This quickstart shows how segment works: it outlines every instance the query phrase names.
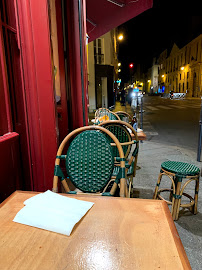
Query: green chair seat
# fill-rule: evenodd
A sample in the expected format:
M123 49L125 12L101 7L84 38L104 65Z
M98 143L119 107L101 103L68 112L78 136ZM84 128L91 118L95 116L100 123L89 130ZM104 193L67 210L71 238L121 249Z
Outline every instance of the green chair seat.
M194 176L198 174L199 174L199 168L194 165L187 163L175 161L166 161L161 164L161 166L162 168L167 171L175 174L179 177Z

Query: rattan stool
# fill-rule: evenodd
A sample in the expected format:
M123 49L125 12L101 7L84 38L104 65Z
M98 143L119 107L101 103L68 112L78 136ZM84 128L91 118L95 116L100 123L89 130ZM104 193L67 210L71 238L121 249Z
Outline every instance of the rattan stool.
M199 191L199 176L200 172L199 168L194 165L188 163L173 161L166 161L161 164L161 168L154 194L153 199L161 199L165 201L169 204L172 205L171 212L173 220L177 220L179 215L179 211L180 207L185 208L189 208L192 213L197 214L198 191ZM172 183L170 189L159 189L159 188L163 174L169 177ZM193 199L189 194L183 192L185 188L191 181L195 181L195 194ZM165 192L170 191L170 201L164 199L160 194L161 192ZM190 199L190 203L185 204L181 204L182 195ZM182 185L182 180L184 177L187 181Z

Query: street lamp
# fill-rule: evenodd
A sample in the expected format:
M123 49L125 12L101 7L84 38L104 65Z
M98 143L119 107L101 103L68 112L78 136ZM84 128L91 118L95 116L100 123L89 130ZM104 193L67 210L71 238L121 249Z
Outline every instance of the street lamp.
M121 72L121 69L118 69L118 72Z
M118 63L118 66L121 66L121 63Z
M179 69L184 70L184 66L183 66Z
M121 33L118 37L118 40L121 40L119 41L123 40L123 35Z

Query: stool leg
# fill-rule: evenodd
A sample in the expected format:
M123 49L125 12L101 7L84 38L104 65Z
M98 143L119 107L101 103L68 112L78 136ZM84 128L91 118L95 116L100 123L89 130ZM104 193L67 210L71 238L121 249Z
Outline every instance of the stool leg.
M173 219L174 220L178 220L179 212L180 205L181 201L181 196L180 198L177 196L180 196L181 184L182 179L176 177L176 183L177 183L175 195L173 196L176 196L174 201L174 205L172 210L172 214L171 212Z
M162 177L162 173L161 170L157 181L157 182L155 190L153 197L153 199L157 199L157 196L159 187Z
M197 212L198 197L199 187L199 175L196 180L195 189L194 203L193 210L193 214L196 214Z
M171 184L171 192L170 190L169 200L172 201L173 197L173 184Z

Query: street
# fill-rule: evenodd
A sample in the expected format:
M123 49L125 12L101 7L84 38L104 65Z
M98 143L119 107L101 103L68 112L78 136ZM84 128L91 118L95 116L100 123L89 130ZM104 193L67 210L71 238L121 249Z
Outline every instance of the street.
M200 115L201 99L195 99L173 100L168 98L164 98L157 96L143 96L143 108L144 112L143 117L143 129L147 136L147 140L150 141L164 143L168 145L180 146L193 151L197 153L199 130L199 121ZM139 119L140 121L140 114Z

